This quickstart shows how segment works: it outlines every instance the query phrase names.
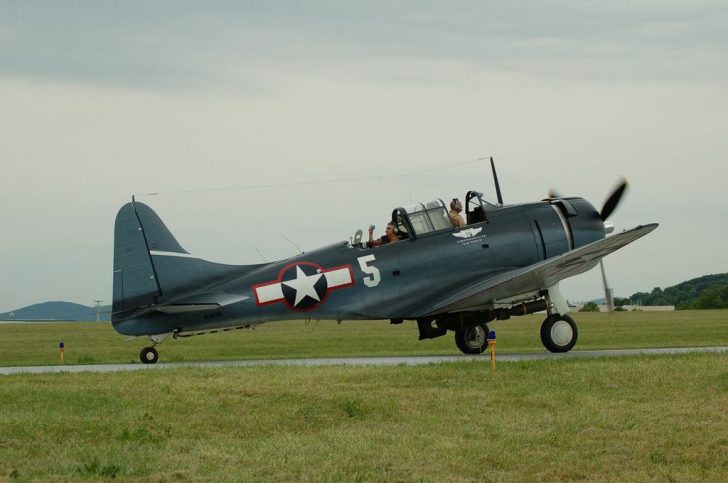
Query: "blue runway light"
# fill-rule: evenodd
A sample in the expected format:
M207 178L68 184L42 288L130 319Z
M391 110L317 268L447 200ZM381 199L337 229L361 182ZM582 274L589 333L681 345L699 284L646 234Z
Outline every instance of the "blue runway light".
M488 334L487 339L487 344L490 349L492 370L495 371L496 365L496 334L494 330L490 330Z

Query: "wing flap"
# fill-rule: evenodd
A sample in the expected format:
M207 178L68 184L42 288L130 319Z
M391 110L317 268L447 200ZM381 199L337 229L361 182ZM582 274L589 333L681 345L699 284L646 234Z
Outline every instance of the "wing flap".
M566 278L586 272L596 266L601 258L638 239L654 230L659 225L655 223L637 227L597 241L563 254L523 268L510 271L479 283L434 305L430 314L477 309L487 306L498 300L512 298L516 295L537 292L555 284Z
M209 293L207 294L199 294L192 296L182 298L171 303L157 306L155 310L161 312L171 314L213 310L228 305L243 301L251 297L236 294L222 293Z

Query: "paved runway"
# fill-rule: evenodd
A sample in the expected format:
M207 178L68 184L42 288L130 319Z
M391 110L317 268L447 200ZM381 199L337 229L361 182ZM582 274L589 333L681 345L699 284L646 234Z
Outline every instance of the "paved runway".
M175 368L196 368L241 367L275 365L317 366L340 365L413 365L443 362L472 362L489 360L490 355L487 353L479 356L456 355L452 356L422 356L337 358L251 360L166 363L148 364L116 364L94 365L44 366L0 367L0 375L53 373L65 372L69 373L88 372L113 372L143 370L157 370ZM695 348L626 349L619 350L574 351L564 354L554 354L545 352L533 353L509 353L497 354L497 361L504 362L549 359L583 358L611 357L648 354L653 355L676 354L699 352L728 353L728 347L699 347Z

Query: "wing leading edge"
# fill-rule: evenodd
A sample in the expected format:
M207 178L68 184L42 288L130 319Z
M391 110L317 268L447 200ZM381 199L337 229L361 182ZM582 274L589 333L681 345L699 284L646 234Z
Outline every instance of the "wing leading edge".
M563 279L586 272L596 266L601 258L638 239L654 230L659 225L655 223L637 227L594 242L563 254L526 267L510 271L479 283L452 296L434 305L428 314L482 309L499 300L506 300L516 295L532 293L554 285Z

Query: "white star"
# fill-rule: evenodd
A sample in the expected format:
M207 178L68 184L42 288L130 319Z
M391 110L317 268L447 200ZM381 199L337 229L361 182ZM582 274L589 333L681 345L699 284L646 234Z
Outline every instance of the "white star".
M307 296L308 296L320 302L320 299L314 287L315 283L324 275L320 273L308 276L301 270L300 266L296 266L296 273L297 271L296 279L282 282L285 285L296 290L296 298L294 304L294 308Z

